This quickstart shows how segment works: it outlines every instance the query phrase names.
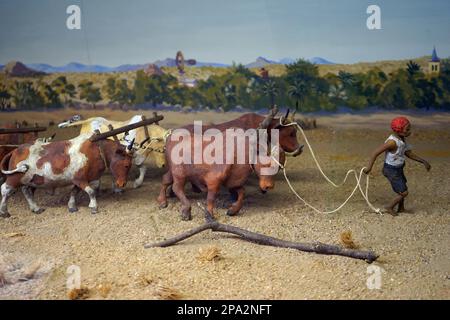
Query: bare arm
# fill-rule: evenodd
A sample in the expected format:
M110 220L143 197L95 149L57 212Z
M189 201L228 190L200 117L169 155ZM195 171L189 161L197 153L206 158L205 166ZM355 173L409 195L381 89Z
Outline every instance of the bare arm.
M409 158L417 162L418 162L422 163L425 167L428 172L431 168L431 165L425 160L420 157L412 152L413 151L409 150L405 152L405 155Z
M392 140L388 140L387 142L377 148L373 153L369 161L369 162L368 166L364 169L364 174L369 174L372 169L373 165L376 160L378 156L386 151L394 151L397 147L395 142Z

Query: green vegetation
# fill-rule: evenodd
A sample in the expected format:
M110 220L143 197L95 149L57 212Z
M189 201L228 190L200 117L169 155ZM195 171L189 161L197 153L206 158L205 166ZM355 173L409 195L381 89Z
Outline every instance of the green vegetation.
M321 110L335 111L337 107L344 106L354 109L363 109L370 106L377 106L388 109L450 109L450 60L442 60L440 74L431 74L423 72L426 59L419 59L398 63L386 62L388 68L380 62L369 64L318 66L300 59L288 66L272 65L266 67L269 71L270 77L262 79L257 70L248 69L241 65L234 65L229 68L186 68L186 78L196 78L197 84L193 88L183 85L175 68L163 68L165 74L148 76L141 70L134 72L98 74L59 74L39 76L32 78L9 78L0 74L0 109L4 110L9 108L24 109L53 108L80 103L89 104L94 108L99 104L112 104L120 106L129 106L147 104L162 104L188 106L194 109L207 108L227 111L239 105L248 109L262 109L274 104L295 108L298 112L307 112ZM398 68L392 69L395 64Z

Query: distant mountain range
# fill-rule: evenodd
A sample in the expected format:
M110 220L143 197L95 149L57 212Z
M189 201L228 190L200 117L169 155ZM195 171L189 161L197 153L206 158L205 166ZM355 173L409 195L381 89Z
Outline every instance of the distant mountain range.
M258 57L255 61L245 65L245 67L250 68L259 68L272 64L284 64L284 65L293 63L297 60L290 58L284 58L278 61L269 60L269 59L262 57ZM312 58L307 60L312 63L320 65L327 65L336 64L332 62L320 57L314 57Z
M148 64L126 64L115 67L110 67L99 65L89 65L73 62L62 66L54 66L47 64L26 64L27 67L36 71L48 73L97 73L120 72L136 71L145 68ZM289 58L284 58L278 61L270 60L260 56L254 61L245 65L248 68L260 68L266 65L275 64L289 64L295 62L295 59ZM176 67L176 60L172 58L167 58L163 60L158 60L152 63L160 67ZM231 65L222 63L210 62L198 62L194 65L197 67L228 67ZM316 64L335 64L321 57L312 57L309 61ZM0 70L4 69L5 65L0 65Z

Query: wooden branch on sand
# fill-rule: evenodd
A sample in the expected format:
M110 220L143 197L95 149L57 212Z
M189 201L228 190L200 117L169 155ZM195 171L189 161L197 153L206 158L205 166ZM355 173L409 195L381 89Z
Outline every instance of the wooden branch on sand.
M211 230L214 232L221 232L234 234L239 236L244 240L264 245L286 248L296 249L301 251L319 253L317 254L338 255L364 260L369 263L371 263L377 259L378 255L372 251L368 251L349 249L340 246L324 244L319 242L313 243L302 243L287 241L242 229L237 227L217 222L207 210L208 209L202 208L205 212L206 223L181 234L158 243L146 244L143 248L161 247L165 247L173 245L206 230Z

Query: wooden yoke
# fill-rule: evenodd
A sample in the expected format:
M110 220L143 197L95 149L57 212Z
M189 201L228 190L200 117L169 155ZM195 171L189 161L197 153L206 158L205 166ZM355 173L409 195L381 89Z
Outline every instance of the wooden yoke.
M128 125L102 133L98 134L97 133L93 135L88 139L93 142L100 140L125 132L144 126L149 125L153 123L158 122L164 119L165 118L161 115L156 115L156 116L150 119L146 119L142 121L132 124Z
M0 128L0 134L8 134L21 133L38 132L45 131L48 129L45 127L21 127L23 128L18 127L16 128Z
M114 130L113 126L110 124L108 124L108 127L110 131ZM117 135L113 135L113 137L114 141L118 142L119 141L117 137Z

